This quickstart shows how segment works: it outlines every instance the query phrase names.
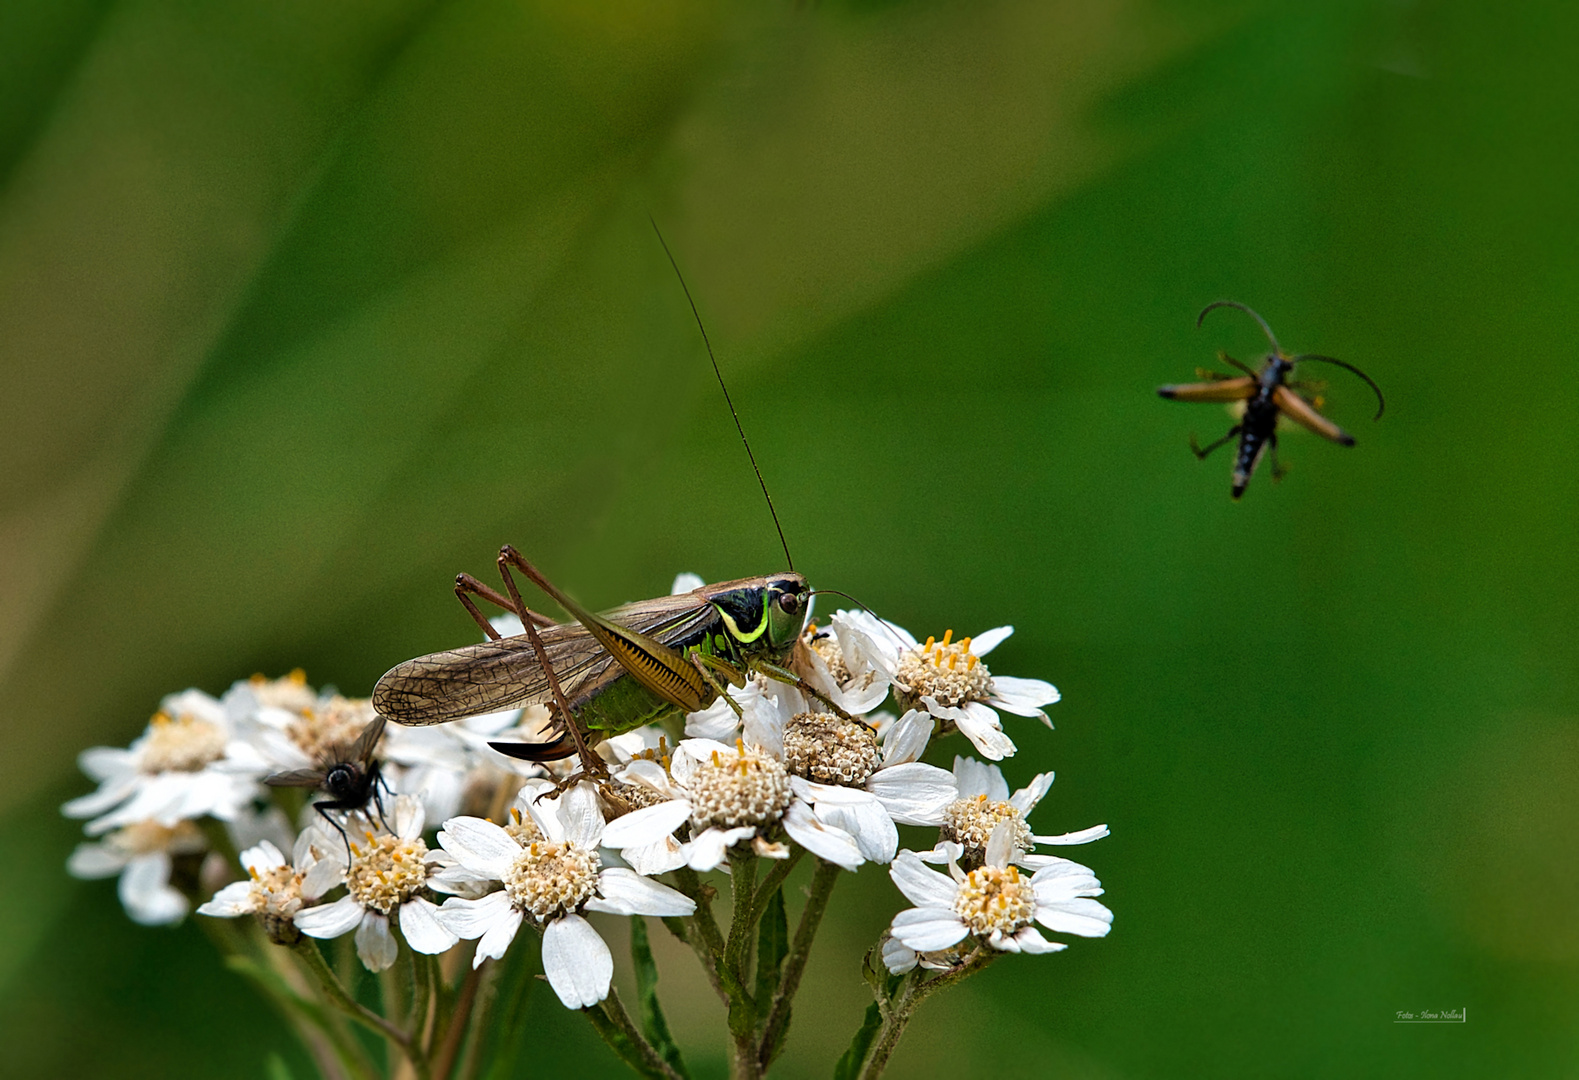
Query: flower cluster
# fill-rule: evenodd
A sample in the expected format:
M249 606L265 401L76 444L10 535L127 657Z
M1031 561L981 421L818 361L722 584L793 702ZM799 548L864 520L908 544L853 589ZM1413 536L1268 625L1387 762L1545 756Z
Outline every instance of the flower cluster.
M880 863L912 907L899 911L867 959L868 980L898 1031L923 996L1006 952L1047 953L1068 947L1041 932L1099 938L1112 923L1091 870L1040 849L1099 840L1106 826L1055 835L1038 833L1028 818L1051 788L1049 771L1012 794L996 762L1016 753L999 712L1042 718L1059 693L1047 682L993 675L982 658L1013 632L1006 626L968 638L914 636L865 612L837 611L826 629L810 625L780 666L753 673L701 712L613 735L596 746L601 768L572 760L547 767L500 755L488 742L540 735L549 715L541 705L419 729L384 723L369 701L313 689L302 673L240 681L217 699L195 689L169 696L128 749L88 749L80 765L99 787L63 807L89 834L68 863L78 877L120 877L119 896L132 919L151 925L179 922L194 903L202 916L252 919L259 948L288 947L331 1005L389 1038L425 1074L442 1063L454 1024L478 1025L476 985L456 982L492 963L531 973L514 943L525 925L541 936L540 970L564 1006L602 1015L599 1031L640 1071L667 1075L678 1054L661 1031L636 1032L613 991L614 958L592 915L657 917L694 950L730 1013L738 1071L758 1074L778 1051L809 946L838 874ZM410 956L408 1028L353 1001L317 941L350 935L365 968L383 972ZM806 855L815 866L797 933L757 936L763 918L785 919L786 880ZM950 769L923 761L933 739L959 731L989 762L955 755ZM335 1040L338 1027L308 1023L324 1011L286 1000L284 1013L305 1017L304 1040ZM726 872L733 913L726 934L711 911L719 890L700 875ZM349 799L327 777L354 765L366 795ZM639 969L652 964L641 919L632 920ZM900 829L917 829L923 842L904 846ZM275 979L262 985L273 994L298 993Z

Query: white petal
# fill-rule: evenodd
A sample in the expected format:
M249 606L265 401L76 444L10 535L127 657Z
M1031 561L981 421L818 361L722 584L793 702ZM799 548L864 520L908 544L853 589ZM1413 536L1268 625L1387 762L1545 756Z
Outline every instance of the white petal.
M717 740L728 740L733 739L740 725L740 720L726 702L721 698L706 709L687 715L684 732L687 737Z
M1006 867L1013 856L1020 852L1015 840L1015 834L1020 824L1018 821L1005 820L998 822L989 835L985 849L985 864L1001 868Z
M239 881L230 884L221 889L207 902L196 909L198 914L217 917L236 917L250 913L253 909L251 901L252 890L250 881Z
M902 824L933 826L941 824L944 810L959 797L954 776L950 772L917 761L879 769L868 780L866 789L879 800L893 820Z
M1054 932L1070 933L1086 937L1104 937L1110 932L1114 914L1097 900L1085 898L1072 898L1049 904L1040 903L1040 896L1035 915L1037 921Z
M166 925L181 921L187 911L188 903L184 896L169 885L170 857L162 852L133 857L128 863L119 880L118 887L119 896L129 916L142 925Z
M883 765L888 768L919 760L936 726L936 722L929 712L913 709L908 711L886 731L883 741Z
M478 941L473 961L473 968L477 969L485 959L498 959L502 957L517 934L524 917L522 911L510 905L499 917L488 926L487 930Z
M852 871L856 870L863 861L863 856L854 838L843 830L826 824L819 820L805 803L797 800L791 803L783 819L784 827L792 839L818 857Z
M521 847L502 827L480 818L462 816L449 819L438 833L438 842L467 869L496 880L502 880L521 851Z
M314 863L304 876L301 888L301 895L308 900L315 900L345 880L347 872L344 863L331 859L324 859Z
M1045 795L1054 781L1054 773L1050 771L1035 775L1027 786L1015 792L1009 801L1020 813L1023 820Z
M687 801L671 800L625 814L609 823L603 831L602 842L604 846L619 849L652 844L671 834L689 818L693 808Z
M842 830L855 838L860 853L869 861L885 864L891 862L897 850L898 842L897 828L882 803L874 796L864 790L813 784L814 812L821 821ZM817 798L817 792L830 790L839 794L832 798Z
M959 943L968 933L968 928L950 908L917 907L899 912L892 921L891 934L905 945L918 952L935 951Z
M1025 926L1015 933L1014 939L1020 951L1030 954L1042 954L1061 951L1068 947L1063 943L1048 942L1033 926Z
M690 572L681 572L675 578L671 590L671 595L677 595L690 592L703 587L706 583L700 575Z
M1001 730L1001 723L996 713L984 704L974 701L966 702L962 708L948 707L939 704L929 695L922 698L932 715L953 720L959 729L984 756L992 760L999 760L1013 755L1016 749L1014 745Z
M584 849L595 850L604 831L605 826L596 790L592 784L583 781L565 793L559 801L558 811L560 819L564 825L564 839Z
M634 871L645 876L650 876L667 872L686 865L688 861L686 846L671 835L667 835L652 844L623 848L619 854Z
M307 935L315 938L328 939L338 937L357 927L362 918L363 909L353 898L346 896L330 904L303 909L296 914L294 921L298 929Z
M996 802L1009 800L1009 789L1000 769L996 766L983 763L971 758L955 756L953 774L958 782L959 798L972 799L984 794L990 801Z
M713 870L723 861L726 850L735 843L754 835L756 830L752 827L741 827L725 830L712 827L693 838L687 846L687 863L691 869L699 871Z
M891 936L883 939L881 955L885 965L891 973L898 974L913 970L916 966L919 958L917 953L897 939Z
M412 897L396 908L396 915L400 929L411 948L420 953L435 955L445 952L457 943L459 937L442 924L438 918L439 908L429 901L420 897Z
M82 843L77 846L68 860L67 869L72 876L89 880L105 878L117 875L125 868L128 862L127 857L101 844Z
M356 952L368 971L379 972L386 970L393 965L398 956L398 943L391 932L388 917L369 909L362 918L355 935Z
M471 900L454 897L447 899L439 910L438 917L443 926L458 937L471 940L482 937L492 925L503 920L513 908L508 895L501 890L475 900Z
M972 637L970 651L978 657L984 657L1015 632L1013 626L1009 625L988 630Z
M1059 845L1072 845L1088 843L1110 835L1110 830L1106 824L1102 824L1083 830L1064 834L1045 836L1038 835L1033 838L1038 844Z
M101 783L114 777L122 777L129 780L134 779L138 768L136 755L124 748L92 747L80 753L77 760L82 771L95 781Z
M425 821L424 805L421 799L410 795L396 796L391 822L395 835L408 840L417 838L421 835Z
M566 1008L580 1009L594 1005L608 996L613 968L612 957L608 948L596 931L585 919L573 914L549 923L544 932L542 947L542 961L545 975Z
M769 842L759 835L752 838L752 847L758 857L779 860L789 859L791 851L788 845L778 842Z
M598 878L598 897L586 902L587 909L622 915L680 916L694 914L696 904L688 897L669 887L642 876L629 869L611 867L602 871Z
M78 819L94 817L125 801L138 788L138 777L132 773L107 782L96 791L69 801L62 806L62 813L68 817Z
M1006 711L1023 716L1047 718L1041 707L1061 700L1059 691L1051 684L1042 680L996 676L992 678L991 702Z
M287 865L283 855L273 843L265 840L255 846L243 851L240 856L241 865L250 872L255 870L261 872L278 868Z
M957 885L949 876L929 869L914 852L904 851L896 857L889 869L890 877L906 898L919 907L951 908L957 895Z

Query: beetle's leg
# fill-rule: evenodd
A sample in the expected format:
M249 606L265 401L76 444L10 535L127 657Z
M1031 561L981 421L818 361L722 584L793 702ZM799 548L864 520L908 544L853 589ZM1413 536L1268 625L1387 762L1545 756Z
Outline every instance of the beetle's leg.
M481 612L468 594L476 595L508 612L515 614L525 622L534 622L541 626L555 625L554 620L526 609L524 604L518 606L499 593L468 574L462 573L457 576L454 588L457 597L490 640L499 640L501 635Z
M1241 431L1242 425L1236 423L1225 436L1203 448L1199 446L1193 433L1190 437L1190 448L1197 458L1203 460L1214 450L1235 438Z
M754 662L751 668L776 681L796 687L804 694L819 701L842 719L854 721L853 717L806 680L788 669L765 662Z
M1288 469L1280 463L1277 452L1277 437L1275 432L1269 436L1268 445L1268 452L1270 456L1272 468L1271 477L1274 482L1280 481L1287 473Z

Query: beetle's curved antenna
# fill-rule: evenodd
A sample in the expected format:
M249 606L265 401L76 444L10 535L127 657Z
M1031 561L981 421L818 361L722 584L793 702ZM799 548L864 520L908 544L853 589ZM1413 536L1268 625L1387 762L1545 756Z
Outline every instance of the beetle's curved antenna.
M675 259L653 217L649 213L649 220L679 280L699 328L719 383L768 505L785 554L789 569L793 571L793 561L775 508L730 396L698 310Z
M1200 328L1206 315L1212 310L1217 308L1226 307L1237 309L1251 316L1259 325L1271 344L1275 354L1282 356L1282 351L1274 335L1266 321L1256 312L1247 306L1234 301L1223 300L1214 302L1206 306L1201 312L1197 320L1197 327Z
M1344 368L1355 374L1368 384L1378 398L1379 408L1373 419L1379 419L1385 410L1385 400L1379 387L1369 376L1353 365L1333 358L1317 354L1302 354L1289 359L1294 363L1309 361L1323 362Z

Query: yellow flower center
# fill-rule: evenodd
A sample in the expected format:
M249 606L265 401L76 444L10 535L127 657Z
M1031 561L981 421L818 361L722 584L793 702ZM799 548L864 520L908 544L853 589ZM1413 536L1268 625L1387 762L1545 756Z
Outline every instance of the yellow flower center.
M148 739L143 748L142 771L149 773L172 771L195 772L224 756L227 739L225 732L215 724L188 714L175 718L161 712L155 715L150 723Z
M951 644L951 629L940 642L929 636L925 644L906 651L899 659L896 678L907 690L896 689L896 698L907 708L916 707L921 698L931 696L940 706L955 707L969 701L985 701L992 692L992 680L988 669L970 649L971 637Z
M785 761L791 772L816 782L861 788L882 763L875 730L862 722L843 719L829 713L801 713L792 718L784 733Z
M529 843L515 860L505 877L504 887L514 906L526 913L539 925L574 911L595 894L601 861L597 853L572 843L541 840Z
M715 750L710 761L700 763L689 782L693 805L692 821L698 829L759 826L779 819L788 805L792 795L788 773L783 764L771 756L747 749L737 740L737 757L723 759Z
M959 886L953 909L976 936L985 936L995 931L1009 935L1032 922L1036 906L1034 890L1028 878L1023 878L1016 866L998 867L988 865L971 871Z
M428 850L421 838L408 840L389 834L375 835L369 831L366 845L353 845L354 858L346 880L349 892L362 906L386 914L406 900L425 884L429 870L425 860Z
M1028 851L1032 846L1032 835L1017 809L1008 801L991 801L983 794L976 797L956 800L944 809L943 837L960 842L966 849L965 862L979 861L983 858L988 839L996 826L1005 821L1013 822L1012 841L1019 850Z

